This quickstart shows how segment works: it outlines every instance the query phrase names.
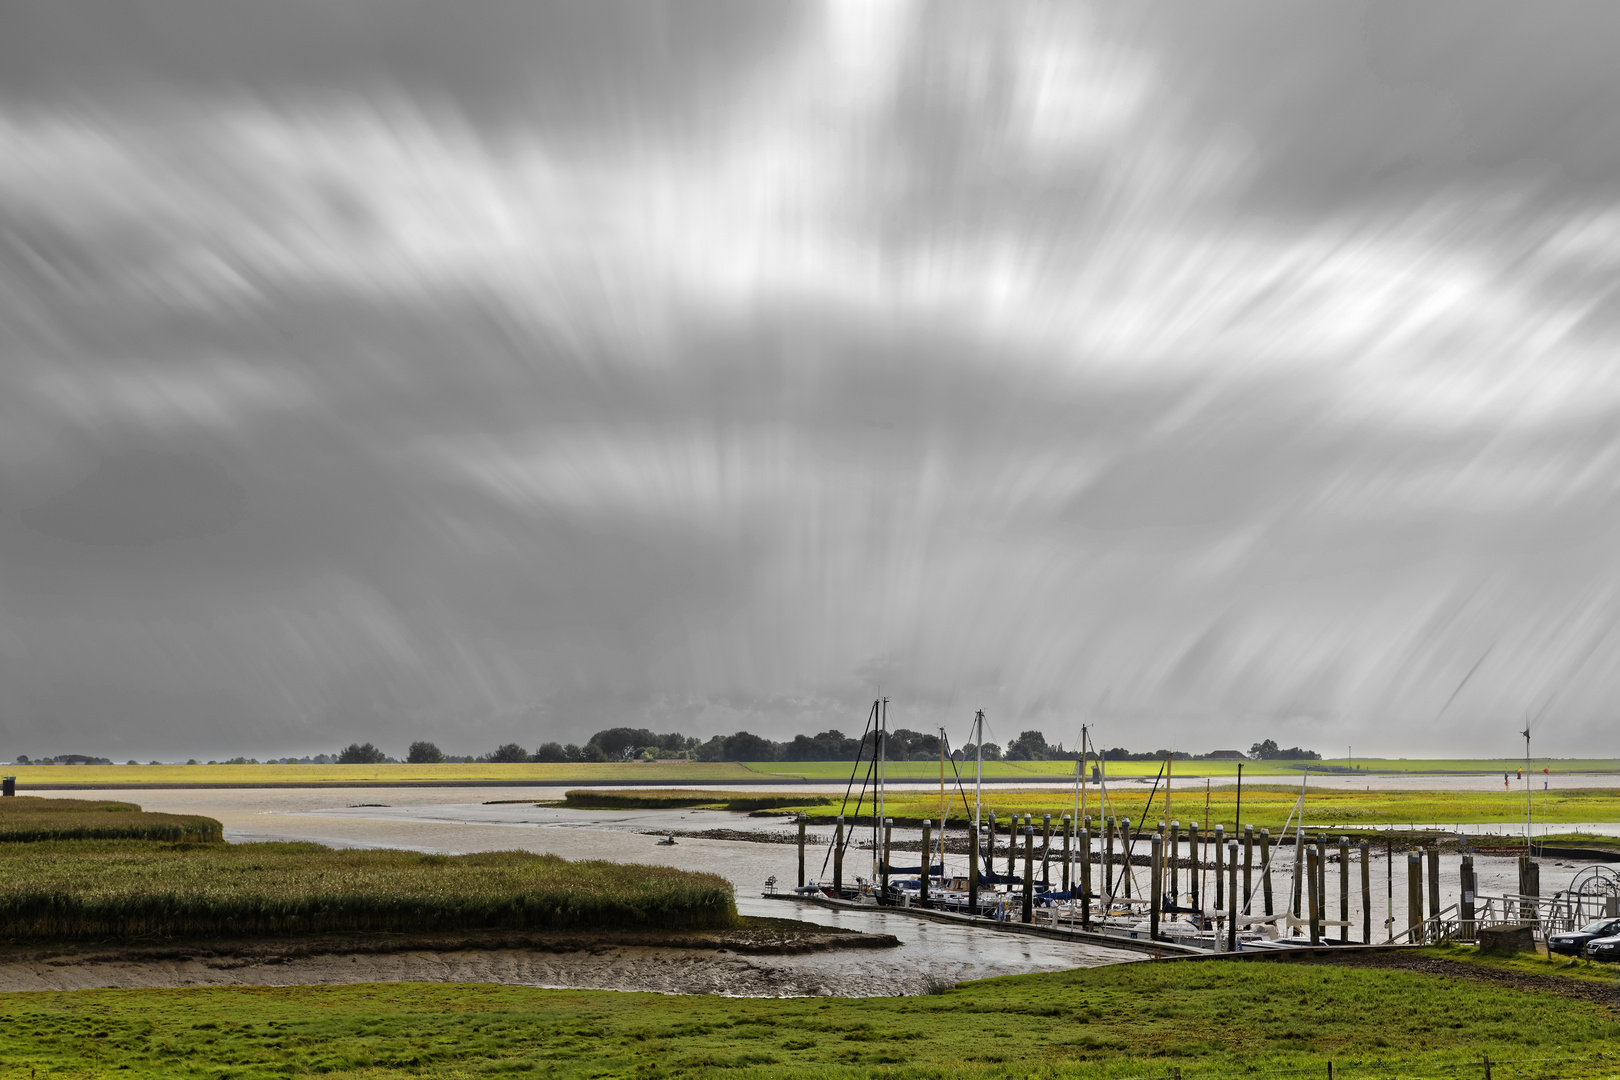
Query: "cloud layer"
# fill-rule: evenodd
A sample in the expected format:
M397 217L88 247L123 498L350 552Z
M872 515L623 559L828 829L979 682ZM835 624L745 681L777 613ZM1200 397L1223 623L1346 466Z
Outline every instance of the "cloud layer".
M583 5L343 3L240 5L170 0L133 5L10 4L0 11L0 673L0 721L10 753L275 754L432 737L452 752L581 736L618 721L698 733L858 727L873 693L887 693L900 723L960 731L981 706L1004 739L1029 726L1069 743L1083 721L1110 744L1207 750L1271 737L1336 753L1514 753L1521 717L1546 705L1544 752L1611 755L1616 664L1617 284L1620 235L1609 6L1369 5L929 6Z

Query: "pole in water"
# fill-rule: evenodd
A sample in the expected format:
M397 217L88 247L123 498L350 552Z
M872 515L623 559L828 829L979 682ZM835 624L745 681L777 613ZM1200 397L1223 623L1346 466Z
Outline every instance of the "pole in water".
M1340 880L1340 904L1339 911L1340 931L1338 936L1340 944L1350 944L1349 917L1350 875L1349 836L1341 836L1339 842L1339 856L1341 869Z
M1179 857L1180 825L1179 820L1172 820L1170 827L1168 854L1169 882L1168 894L1180 900L1178 865Z
M1042 880L1043 888L1050 890L1050 874L1051 818L1050 812L1043 815L1043 853Z
M1062 819L1063 839L1063 858L1062 889L1065 893L1071 891L1071 821L1069 815L1065 814Z
M1243 826L1243 897L1242 910L1245 915L1252 914L1251 899L1253 891L1252 878L1252 873L1254 842L1254 828L1251 824Z
M1228 891L1229 895L1227 952L1237 952L1237 923L1238 915L1237 892L1237 871L1238 865L1237 852L1238 846L1236 840L1231 840L1228 847L1230 881Z
M922 821L922 852L919 899L923 907L928 906L932 851L932 822L929 818Z
M1089 828L1081 831L1079 837L1080 861L1080 896L1082 927L1090 927L1090 907L1092 878L1091 873L1090 847L1091 837Z
M1475 939L1475 905L1476 887L1472 854L1463 854L1461 858L1460 875L1461 896L1459 910L1460 927L1462 940L1470 941Z
M1226 844L1223 825L1218 824L1215 828L1215 873L1216 885L1215 906L1217 910L1223 909L1226 905L1224 900L1225 878L1223 871L1223 854ZM1236 866L1235 857L1236 846L1234 840L1232 850L1234 854L1233 865Z
M833 884L835 897L842 900L842 886L844 819L843 815L837 815L835 823L835 832L833 862Z
M1033 839L1034 831L1032 825L1026 824L1024 828L1024 857L1025 867L1022 898L1022 922L1027 924L1032 922L1033 868L1032 862L1033 856Z
M1160 834L1155 832L1150 839L1150 940L1159 940L1160 936L1159 930L1162 904L1161 893L1163 882L1163 846Z
M805 884L806 871L805 858L806 828L807 816L800 813L797 817L798 887L803 888Z
M971 860L969 868L968 885L968 914L974 916L979 915L979 867L981 837L977 825L969 828L970 838L970 852Z
M1111 816L1106 816L1103 820L1104 829L1101 862L1103 873L1103 893L1112 896L1114 889L1114 883L1112 859L1113 853L1113 839L1115 827L1115 819Z
M1121 819L1121 844L1124 856L1122 869L1123 891L1125 898L1129 899L1132 895L1133 876L1131 868L1132 851L1131 834L1131 819L1127 818Z
M1309 880L1308 904L1310 944L1315 945L1320 944L1321 930L1321 906L1317 870L1321 856L1317 845L1312 845L1307 852L1307 868Z
M883 818L883 831L881 873L880 877L881 885L881 891L878 900L879 904L889 904L889 889L892 831L893 823L892 819Z
M1432 919L1439 916L1440 910L1439 851L1437 842L1427 847L1425 852L1427 860L1428 878L1429 915Z
M1417 851L1408 854L1408 927L1410 934L1410 939L1413 943L1422 944L1424 939L1422 908L1422 859Z
M1358 846L1360 857L1362 918L1362 944L1372 944L1370 866L1370 844L1364 839Z
M1016 851L1018 820L1018 816L1014 813L1008 837L1008 851L1006 875L1010 878L1016 876Z
M1271 839L1269 828L1262 828L1260 833L1261 847L1261 869L1264 909L1264 913L1267 917L1274 915L1273 882L1271 867Z
M1191 821L1189 827L1189 849L1190 853L1189 886L1192 907L1199 912L1200 928L1202 928L1202 909L1200 905L1200 879L1202 867L1200 848L1199 822Z

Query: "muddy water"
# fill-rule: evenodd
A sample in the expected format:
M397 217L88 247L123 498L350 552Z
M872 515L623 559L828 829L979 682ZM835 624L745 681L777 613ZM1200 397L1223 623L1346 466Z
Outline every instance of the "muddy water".
M739 909L745 914L790 917L866 931L892 933L902 941L900 948L774 957L624 947L604 954L475 953L313 958L239 968L189 961L163 965L37 965L27 970L0 970L0 990L115 985L290 984L384 980L496 981L527 985L771 996L832 994L862 996L916 993L933 980L954 981L1131 961L1142 955L1116 949L965 929L874 911L836 911L761 897L765 881L773 875L790 886L797 871L793 845L688 838L666 847L647 832L723 828L744 831L783 831L785 821L706 811L579 811L487 800L524 799L525 789L503 788L274 789L106 791L96 795L133 801L153 811L205 814L223 821L228 841L305 840L346 847L393 847L440 853L519 849L582 858L661 864L717 873L736 884ZM555 789L536 789L528 798L555 798ZM851 855L850 876L862 856Z

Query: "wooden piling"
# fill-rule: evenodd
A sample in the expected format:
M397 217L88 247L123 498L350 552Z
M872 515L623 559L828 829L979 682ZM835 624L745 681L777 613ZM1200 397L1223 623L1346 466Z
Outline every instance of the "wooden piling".
M926 907L929 896L930 873L931 869L932 831L932 819L924 819L922 823L922 849L919 900L922 905Z
M1130 841L1131 833L1131 821L1128 817L1121 819L1121 844L1123 855L1123 866L1121 871L1123 879L1123 896L1128 899L1132 897L1133 878L1131 864L1131 858L1132 854Z
M1437 842L1424 850L1427 857L1429 913L1431 918L1439 917L1440 910L1439 851Z
M1008 833L1008 843L1006 876L1010 878L1016 876L1016 853L1018 829L1018 816L1014 814Z
M1346 835L1339 838L1340 878L1340 893L1339 916L1340 925L1338 937L1340 944L1350 944L1349 914L1350 908L1350 874L1349 839Z
M842 885L844 817L840 814L836 819L833 858L833 886L835 897L842 898Z
M979 888L981 841L980 831L970 823L968 831L970 836L970 862L968 880L968 915L979 916Z
M1304 840L1302 832L1296 831L1295 844L1295 871L1292 878L1292 894L1291 901L1292 913L1295 919L1301 918L1301 903L1305 861L1304 854Z
M1069 815L1065 814L1062 818L1063 848L1062 891L1067 892L1071 891L1071 864L1072 860L1071 847L1071 820Z
M1168 848L1169 884L1168 893L1179 901L1180 896L1178 867L1180 842L1180 824L1179 820L1173 820L1170 825Z
M883 822L883 833L881 853L880 877L881 887L878 899L879 904L889 904L889 887L893 819L885 818Z
M1224 897L1225 883L1225 876L1223 870L1223 855L1226 845L1223 825L1218 824L1215 828L1215 876L1216 886L1215 907L1217 911L1227 907ZM1233 864L1235 868L1235 853ZM1233 851L1235 852L1235 841Z
M1024 824L1024 857L1025 869L1023 877L1022 902L1022 922L1029 925L1032 921L1033 871L1033 839L1034 831L1032 825Z
M1264 908L1264 914L1269 917L1274 914L1274 905L1273 882L1271 864L1271 839L1269 828L1262 828L1260 832L1261 852L1261 870Z
M1324 834L1319 834L1317 843L1318 851L1317 878L1318 895L1322 920L1325 921L1327 900L1326 864L1328 848L1328 837Z
M1251 902L1253 888L1252 876L1254 845L1254 827L1250 824L1245 824L1243 828L1243 881L1242 910L1245 915L1253 914Z
M1410 932L1410 940L1415 943L1422 943L1424 939L1423 930L1422 899L1422 858L1418 852L1414 851L1408 854L1408 928Z
M1472 855L1463 854L1460 861L1460 902L1459 906L1460 938L1465 941L1475 940L1475 900L1477 887Z
M1150 837L1150 940L1158 940L1160 936L1159 931L1162 901L1161 894L1163 883L1163 845L1161 835L1156 832Z
M1105 895L1112 896L1114 889L1113 862L1113 840L1115 828L1115 817L1108 816L1103 819L1103 829L1101 862L1103 873L1103 891Z
M1200 899L1200 885L1202 862L1200 847L1200 822L1192 821L1189 827L1189 847L1191 855L1191 868L1189 872L1189 890L1191 898L1191 906L1201 912ZM1200 914L1200 926L1202 917Z
M1370 845L1365 839L1359 843L1361 882L1361 900L1363 916L1362 925L1363 931L1362 944L1372 944L1371 900Z
M1043 815L1043 849L1042 880L1043 888L1050 890L1050 866L1051 816L1049 812Z
M1312 946L1320 944L1321 932L1321 911L1319 885L1317 871L1321 856L1318 845L1312 845L1307 851L1307 873L1309 881L1308 900L1309 938Z
M806 839L806 829L807 817L803 814L797 814L797 819L798 887L803 888L806 883L806 857L805 853Z
M1090 903L1092 891L1092 882L1090 852L1091 833L1088 828L1081 831L1079 838L1079 846L1081 859L1080 866L1081 915L1083 927L1090 927Z
M1235 839L1229 842L1227 851L1230 879L1228 883L1228 929L1227 951L1237 951L1237 929L1238 907L1237 899L1238 883L1237 873L1238 869L1238 845Z

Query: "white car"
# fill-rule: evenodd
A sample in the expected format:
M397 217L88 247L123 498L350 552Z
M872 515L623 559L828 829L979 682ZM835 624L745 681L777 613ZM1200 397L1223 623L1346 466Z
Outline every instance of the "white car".
M1587 944L1585 951L1587 958L1598 961L1620 962L1620 935L1594 939Z

